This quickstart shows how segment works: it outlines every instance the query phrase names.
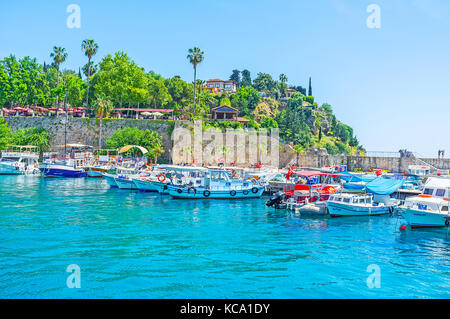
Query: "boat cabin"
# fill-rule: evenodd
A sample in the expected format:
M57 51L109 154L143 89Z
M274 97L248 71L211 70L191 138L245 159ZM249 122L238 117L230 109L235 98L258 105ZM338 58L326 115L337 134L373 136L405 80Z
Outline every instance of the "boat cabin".
M416 197L405 200L405 207L412 209L426 211L437 211L443 213L449 213L450 198L445 197L443 198L429 197L423 194Z
M413 175L422 176L426 176L430 174L431 172L431 168L428 166L414 165L410 165L407 170L409 174Z
M450 179L444 178L439 178L432 177L428 178L423 188L422 194L434 197L442 198L445 197L450 197L450 192L449 194L450 186Z
M338 194L334 194L330 195L329 200L331 202L341 203L353 205L373 205L373 198L372 194L357 194L359 195L344 193L340 193Z

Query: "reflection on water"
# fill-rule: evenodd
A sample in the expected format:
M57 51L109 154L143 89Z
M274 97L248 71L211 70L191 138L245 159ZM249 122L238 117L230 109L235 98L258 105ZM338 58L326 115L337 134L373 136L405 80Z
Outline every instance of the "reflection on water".
M103 179L65 179L22 176L0 176L0 257L2 261L0 272L0 297L49 298L336 298L401 298L448 297L449 285L449 236L446 230L415 230L399 231L399 227L404 221L396 216L356 217L333 218L308 216L265 207L263 199L238 201L216 200L176 200L158 194L110 189ZM66 285L66 266L73 263L78 264L82 272L82 289L68 289ZM381 269L381 289L368 289L366 267L376 263Z

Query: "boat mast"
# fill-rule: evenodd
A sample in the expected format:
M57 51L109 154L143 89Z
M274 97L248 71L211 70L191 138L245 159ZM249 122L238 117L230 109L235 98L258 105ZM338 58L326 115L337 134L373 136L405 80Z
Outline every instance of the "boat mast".
M64 155L66 159L67 154L66 150L67 142L67 123L68 119L67 112L67 89L66 87L65 96L64 107L65 113L64 130Z

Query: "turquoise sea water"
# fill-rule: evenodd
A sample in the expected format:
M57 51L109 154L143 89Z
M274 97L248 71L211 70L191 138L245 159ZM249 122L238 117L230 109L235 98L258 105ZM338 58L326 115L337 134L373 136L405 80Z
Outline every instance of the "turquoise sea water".
M266 208L263 199L238 201L216 200L193 201L172 199L158 194L110 189L103 179L54 179L19 176L0 176L0 298L438 298L449 297L450 285L450 237L445 230L418 230L402 232L398 230L403 220L387 216L350 218L302 217L286 211ZM69 264L77 264L81 270L81 288L68 288L65 281L69 275L66 269ZM366 268L374 263L380 267L380 288L368 288L366 280L370 274Z

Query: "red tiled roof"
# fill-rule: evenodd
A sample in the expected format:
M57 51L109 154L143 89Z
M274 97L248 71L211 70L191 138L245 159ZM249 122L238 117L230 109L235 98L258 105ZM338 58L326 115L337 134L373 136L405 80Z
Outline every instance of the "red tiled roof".
M169 113L173 111L172 109L154 109L132 108L116 108L118 109L114 109L114 111L128 111L145 112L158 112Z

